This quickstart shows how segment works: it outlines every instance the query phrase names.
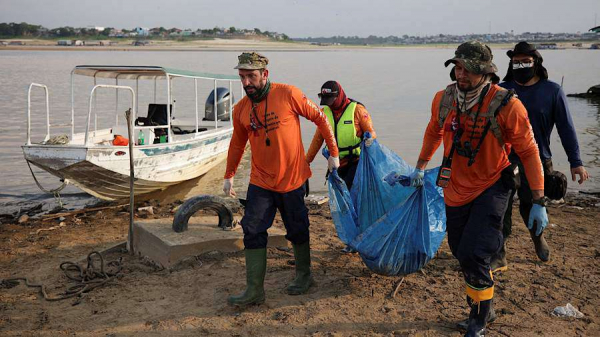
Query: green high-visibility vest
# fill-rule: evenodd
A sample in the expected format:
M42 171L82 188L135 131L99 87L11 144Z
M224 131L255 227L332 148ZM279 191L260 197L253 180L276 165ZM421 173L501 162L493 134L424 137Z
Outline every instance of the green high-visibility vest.
M325 106L323 110L328 119L330 125L332 126L339 150L339 158L341 159L347 156L351 153L358 157L360 154L360 144L362 140L356 133L356 129L354 125L354 114L357 103L352 101L347 107L337 123L334 120L333 113L329 107Z

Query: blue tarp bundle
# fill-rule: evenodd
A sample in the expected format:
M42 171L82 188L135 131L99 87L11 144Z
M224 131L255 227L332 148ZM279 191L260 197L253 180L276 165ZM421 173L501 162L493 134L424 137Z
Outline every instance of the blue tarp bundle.
M421 269L436 253L445 235L446 220L442 189L435 185L438 169L425 170L424 187L416 188L399 184L391 185L383 180L391 172L407 176L414 170L403 159L376 141L368 148L361 145L362 152L351 191L335 171L328 177L328 183L330 199L329 204L338 235L342 242L357 250L369 269L382 275L399 275L412 273Z

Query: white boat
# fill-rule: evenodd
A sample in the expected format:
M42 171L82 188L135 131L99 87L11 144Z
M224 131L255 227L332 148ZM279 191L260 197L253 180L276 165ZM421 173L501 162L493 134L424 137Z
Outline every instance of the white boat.
M59 125L50 124L48 89L45 85L32 83L28 89L27 142L22 147L26 161L58 177L65 183L69 183L96 197L107 200L114 200L129 197L129 147L113 145L113 140L116 135L127 137L127 126L123 112L118 110L119 92L127 91L131 95L130 106L132 113L132 133L135 143L133 148L134 162L134 193L138 195L158 190L203 175L226 157L233 130L230 118L234 102L232 86L239 81L239 77L186 71L154 66L76 66L71 73L71 106L70 123ZM177 123L171 118L173 106L172 83L178 78L193 79L196 103L195 122ZM74 76L88 76L94 78L94 85L89 94L89 107L84 131L75 133ZM46 135L43 142L31 143L31 94L34 87L44 88L46 99ZM97 90L116 90L115 123L112 128L96 129L97 119L95 99ZM212 116L211 120L198 119L198 82L202 80L212 81L215 93L212 108L207 103L206 116ZM138 81L154 81L154 104L149 104L148 117L138 118ZM156 104L156 84L157 80L166 81L167 99L163 104ZM51 127L71 127L70 137L62 136L62 142L51 136ZM96 78L115 79L115 85L97 84ZM135 87L119 85L119 80L135 80ZM226 84L224 88L218 88L217 84ZM224 108L215 112L214 107Z

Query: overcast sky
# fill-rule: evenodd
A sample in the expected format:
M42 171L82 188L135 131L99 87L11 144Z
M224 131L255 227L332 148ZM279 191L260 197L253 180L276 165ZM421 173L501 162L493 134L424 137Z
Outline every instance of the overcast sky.
M600 0L459 0L334 0L260 0L244 1L222 0L140 0L136 1L98 0L0 0L0 22L26 22L52 28L63 26L83 27L94 26L123 28L146 27L211 28L216 27L256 28L284 33L291 37L346 36L366 36L456 34L478 33L527 32L584 32L600 22Z

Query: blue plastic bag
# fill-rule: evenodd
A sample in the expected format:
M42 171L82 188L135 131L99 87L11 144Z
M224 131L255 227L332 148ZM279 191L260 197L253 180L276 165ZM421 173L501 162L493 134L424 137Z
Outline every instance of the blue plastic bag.
M409 165L401 158L375 140L370 147L361 146L361 155L351 192L335 170L328 178L329 202L333 220L340 240L358 251L368 268L377 273L385 275L401 275L415 272L423 268L428 261L433 258L445 235L446 220L442 189L436 186L435 182L439 168L425 170L424 187L417 188L406 186L405 179L400 178L397 184L391 185L392 180L390 174L407 177L414 168Z

